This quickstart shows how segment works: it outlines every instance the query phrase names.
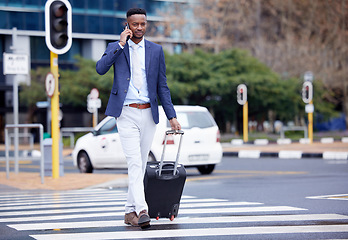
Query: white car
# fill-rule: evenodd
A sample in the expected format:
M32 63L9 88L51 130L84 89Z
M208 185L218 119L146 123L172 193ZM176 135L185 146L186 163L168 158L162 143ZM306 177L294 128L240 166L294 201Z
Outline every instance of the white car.
M216 123L207 108L199 106L183 106L174 106L177 114L177 118L184 132L180 154L179 163L187 167L196 167L201 174L210 174L214 169L216 164L220 163L222 158L222 147L220 143L220 132ZM96 126L95 130L83 136L78 139L72 154L73 155L74 165L78 167L82 173L92 173L94 169L112 169L127 168L127 165L120 141L115 118L111 117L106 117ZM165 134L165 130L170 130L170 125L161 106L159 106L159 111L160 119L149 155L149 161L160 161L162 153ZM167 139L167 144L164 161L175 161L180 135L169 135Z

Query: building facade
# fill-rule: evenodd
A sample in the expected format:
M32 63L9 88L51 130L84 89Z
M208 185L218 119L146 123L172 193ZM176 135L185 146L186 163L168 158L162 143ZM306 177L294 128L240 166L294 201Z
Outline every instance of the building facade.
M169 9L172 3L185 4L189 0L69 0L72 7L72 21L73 41L71 49L65 54L59 56L59 64L60 68L69 68L73 66L74 62L74 56L79 55L85 58L96 60L100 58L108 43L119 39L119 35L123 30L125 21L126 11L132 7L138 7L147 9L149 25L147 39L160 43L169 53L177 53L181 52L188 38L182 39L174 32L168 36L163 37L163 27L159 27L158 23L162 21L161 10ZM49 66L50 53L45 42L45 12L44 12L46 0L0 0L0 50L2 53L12 53L25 54L29 56L29 69L35 69L40 66ZM0 131L2 135L5 124L13 123L13 92L12 87L14 75L8 75L0 74ZM17 81L30 84L30 76L17 76ZM0 54L0 72L3 72L3 54ZM19 123L24 123L23 117L20 109L20 118ZM4 137L0 136L0 142Z

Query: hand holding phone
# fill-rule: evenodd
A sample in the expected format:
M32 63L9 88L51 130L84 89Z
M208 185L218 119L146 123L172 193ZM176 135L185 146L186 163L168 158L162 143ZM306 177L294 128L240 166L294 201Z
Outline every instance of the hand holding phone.
M129 29L129 24L127 22L126 26L126 29ZM130 38L130 35L127 36L127 42Z

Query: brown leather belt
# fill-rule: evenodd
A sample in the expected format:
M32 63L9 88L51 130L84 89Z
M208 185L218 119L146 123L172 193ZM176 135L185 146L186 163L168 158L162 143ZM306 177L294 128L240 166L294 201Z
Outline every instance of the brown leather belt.
M132 103L134 104L125 105L127 106L139 109L146 109L151 107L150 103L140 104Z

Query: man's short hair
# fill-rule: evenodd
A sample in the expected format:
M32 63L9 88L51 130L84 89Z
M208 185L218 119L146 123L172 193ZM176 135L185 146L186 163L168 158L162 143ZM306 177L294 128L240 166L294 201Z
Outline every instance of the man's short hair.
M132 8L128 10L127 13L127 18L133 15L138 14L142 14L146 16L146 10L141 8Z

